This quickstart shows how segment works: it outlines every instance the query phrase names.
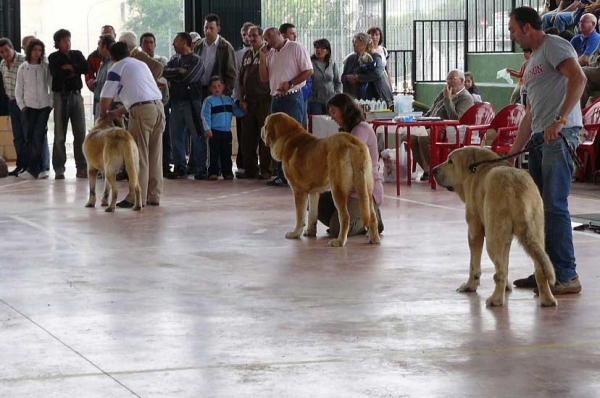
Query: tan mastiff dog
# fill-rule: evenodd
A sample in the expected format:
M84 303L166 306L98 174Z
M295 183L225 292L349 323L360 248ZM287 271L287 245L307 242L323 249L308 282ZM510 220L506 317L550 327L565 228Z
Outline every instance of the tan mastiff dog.
M329 246L345 246L349 225L349 214L347 208L347 199L354 187L358 195L363 225L368 227L369 243L380 243L377 218L374 207L372 165L368 149L362 141L348 133L336 134L327 138L320 139L307 132L295 119L283 113L276 113L267 117L261 133L266 146L270 147L271 154L274 159L282 162L284 173L293 191L296 211L296 225L294 230L286 234L286 239L300 238L306 223L307 200L309 204L308 226L305 235L316 236L319 193L331 189L333 198L340 219L340 231L337 238L329 241Z
M555 284L555 274L553 266L545 251L544 240L544 224L543 203L537 187L527 171L515 168L506 161L479 164L476 168L470 167L479 162L499 159L498 154L483 148L470 146L453 151L449 156L447 161L433 169L434 177L438 184L457 193L466 206L466 219L468 226L468 241L471 254L469 280L458 288L458 292L475 292L478 286L481 273L481 257L485 236L487 252L495 267L495 290L485 303L490 306L503 306L505 299L505 290L510 290L508 278L509 253L514 234L527 253L534 261L536 281L539 289L541 306L556 306L557 302L552 293L549 284Z
M105 185L101 205L107 207L106 212L114 212L118 193L116 181L116 174L124 163L129 174L129 190L134 193L134 205L133 210L141 210L141 189L138 182L139 162L139 154L137 145L129 132L123 128L115 126L112 121L100 118L96 122L95 126L86 137L83 144L83 151L87 161L90 195L86 207L94 207L96 200L95 188L98 171L105 175ZM109 189L112 193L110 205L108 203Z

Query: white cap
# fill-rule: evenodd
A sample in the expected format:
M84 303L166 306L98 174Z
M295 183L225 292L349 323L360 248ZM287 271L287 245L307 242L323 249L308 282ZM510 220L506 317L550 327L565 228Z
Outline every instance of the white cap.
M192 43L194 43L201 39L201 37L199 33L195 32L190 32L190 35L192 39Z

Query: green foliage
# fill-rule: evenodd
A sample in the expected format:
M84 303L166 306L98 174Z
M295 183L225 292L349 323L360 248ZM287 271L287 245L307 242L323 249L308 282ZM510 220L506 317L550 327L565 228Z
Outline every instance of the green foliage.
M173 51L171 44L176 33L184 30L183 13L183 0L127 0L127 4L130 13L130 17L126 23L125 28L135 33L139 38L143 32L152 32L156 37L157 41L156 54L168 57Z

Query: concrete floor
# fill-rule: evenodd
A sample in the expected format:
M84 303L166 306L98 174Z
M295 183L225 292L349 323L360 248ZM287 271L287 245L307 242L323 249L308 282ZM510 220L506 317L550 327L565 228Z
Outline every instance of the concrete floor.
M424 184L402 185L402 197L395 197L395 184L385 184L386 196L382 211L385 227L381 246L367 245L365 237L352 237L345 248L328 248L324 227L320 225L317 239L286 240L283 235L294 226L291 190L267 187L260 181L166 181L161 207L149 207L140 212L120 208L113 214L83 207L87 199L87 180L75 180L72 166L66 180L22 181L13 177L0 180L0 394L2 398L30 397L145 397L344 397L600 397L600 273L599 260L600 234L576 231L574 237L583 293L560 298L558 308L541 309L531 290L513 290L503 308L485 308L485 300L493 291L493 265L484 254L482 285L477 293L461 294L454 291L468 276L468 251L463 206L454 194L440 189L433 191ZM598 213L600 208L599 185L570 198L572 213ZM516 243L511 254L511 279L529 275L534 267ZM126 183L120 183L120 199L126 193Z

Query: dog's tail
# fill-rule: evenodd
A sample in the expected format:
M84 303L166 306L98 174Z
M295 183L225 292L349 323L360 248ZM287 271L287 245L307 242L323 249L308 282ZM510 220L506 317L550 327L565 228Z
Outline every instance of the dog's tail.
M139 209L142 205L141 190L139 183L139 151L136 143L130 135L127 140L123 140L121 146L121 152L123 156L126 169L128 173L129 189L134 195L135 201L135 209Z
M540 223L539 219L531 221L527 225L521 226L516 226L515 233L520 243L529 256L533 259L536 272L542 272L550 285L554 285L556 281L555 271L552 263L545 250L544 241L544 230L543 217Z
M368 230L369 238L371 243L379 243L378 224L374 206L373 193L374 182L373 175L373 168L370 154L367 146L362 143L353 147L351 154L351 160L353 175L353 182L359 201L359 207L363 224Z

